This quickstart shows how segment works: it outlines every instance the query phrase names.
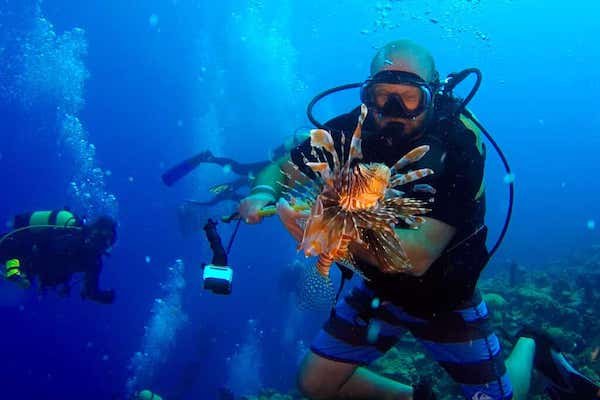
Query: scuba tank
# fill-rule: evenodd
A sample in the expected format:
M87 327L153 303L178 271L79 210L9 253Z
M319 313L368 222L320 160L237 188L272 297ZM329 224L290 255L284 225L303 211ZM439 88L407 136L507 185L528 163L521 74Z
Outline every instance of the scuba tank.
M16 215L14 219L13 229L21 229L29 227L31 228L38 227L60 227L58 228L78 227L82 227L82 221L71 212L63 209L64 210L42 211L38 211Z
M20 214L14 217L12 230L0 238L0 248L3 243L15 238L18 233L29 231L38 228L77 229L81 229L83 225L82 221L69 211L64 210L42 211L37 211L28 213ZM1 260L3 266L0 270L0 276L9 281L13 282L26 289L30 286L30 282L22 269L22 260L15 258L10 258L6 260Z

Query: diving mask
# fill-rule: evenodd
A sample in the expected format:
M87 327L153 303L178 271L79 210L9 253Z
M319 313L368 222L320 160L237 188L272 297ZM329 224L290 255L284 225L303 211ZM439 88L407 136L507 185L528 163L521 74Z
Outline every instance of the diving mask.
M386 117L413 119L417 117L427 110L432 104L434 91L430 85L416 74L403 71L384 70L377 73L362 84L360 94L362 102L376 113Z

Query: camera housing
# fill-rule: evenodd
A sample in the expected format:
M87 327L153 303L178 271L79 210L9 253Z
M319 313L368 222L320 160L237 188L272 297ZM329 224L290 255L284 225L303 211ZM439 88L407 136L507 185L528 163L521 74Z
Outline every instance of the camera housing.
M214 293L219 294L230 294L232 290L233 271L232 267L209 264L204 266L203 274L204 290L210 290Z

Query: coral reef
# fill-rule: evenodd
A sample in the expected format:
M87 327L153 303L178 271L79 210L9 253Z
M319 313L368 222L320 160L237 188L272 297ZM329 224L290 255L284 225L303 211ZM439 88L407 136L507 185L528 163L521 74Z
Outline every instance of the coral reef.
M597 271L600 260L600 246L595 246L574 257L550 264L526 268L514 262L509 263L501 272L481 279L479 287L488 306L493 326L501 341L506 356L511 352L514 335L522 326L531 326L543 329L557 342L561 349L577 368L593 380L600 381L600 325L596 311L600 308L600 294L597 290L600 280L600 275ZM383 357L372 364L369 368L383 375L404 383L415 384L421 376L433 377L435 389L440 400L462 399L458 388L441 368L427 357L417 341L407 333L398 344ZM265 388L255 396L245 396L246 400L295 400L303 398L296 390L284 394ZM530 400L541 400L547 398L543 395L540 381L534 372Z

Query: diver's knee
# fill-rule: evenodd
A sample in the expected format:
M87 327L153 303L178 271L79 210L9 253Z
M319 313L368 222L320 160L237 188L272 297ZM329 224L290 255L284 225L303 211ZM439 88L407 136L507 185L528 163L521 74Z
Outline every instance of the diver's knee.
M298 373L297 380L297 386L302 395L310 399L317 400L323 400L333 398L337 392L337 388L329 387L324 383L322 379L309 369L304 368Z

